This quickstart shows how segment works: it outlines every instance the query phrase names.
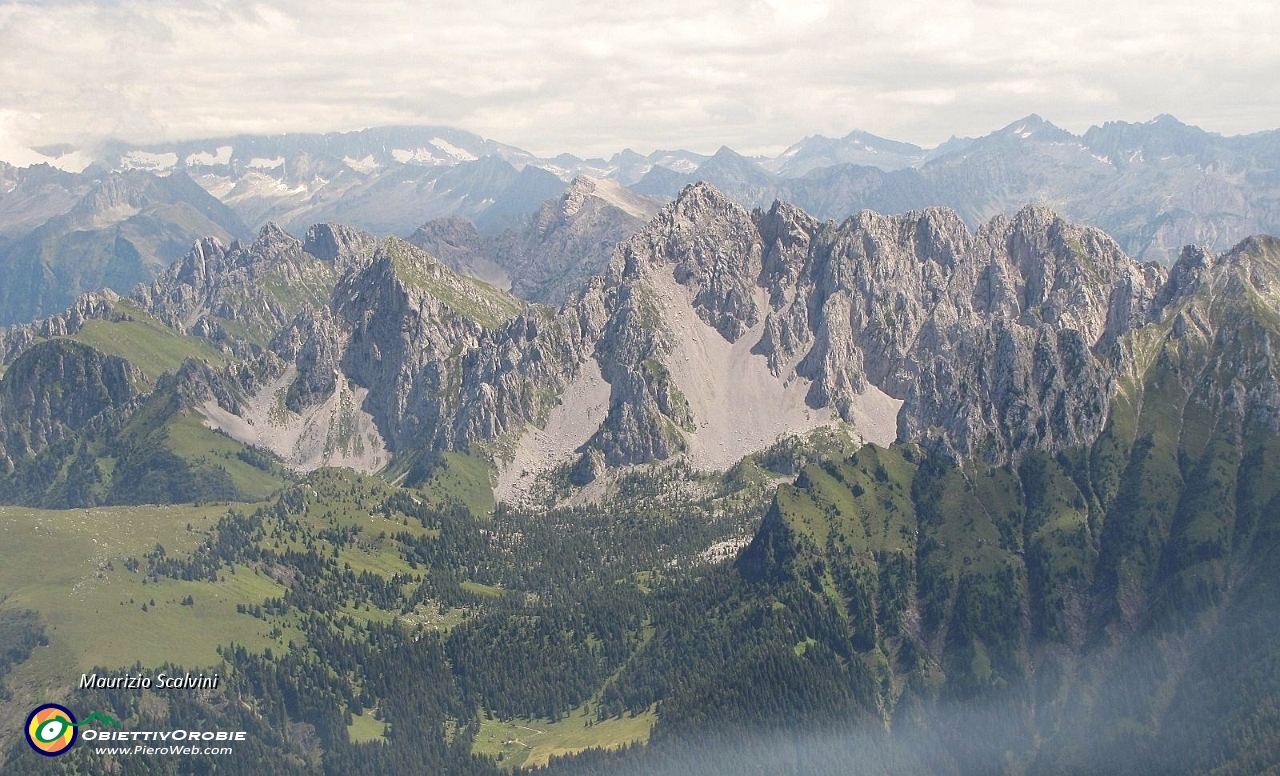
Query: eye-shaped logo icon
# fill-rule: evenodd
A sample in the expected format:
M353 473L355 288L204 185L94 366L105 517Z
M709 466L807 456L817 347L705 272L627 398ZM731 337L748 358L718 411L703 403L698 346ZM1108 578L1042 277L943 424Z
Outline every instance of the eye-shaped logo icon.
M34 710L28 718L25 730L26 740L35 751L45 756L57 756L68 750L74 743L77 737L76 720L73 714L63 706L56 704L44 704Z

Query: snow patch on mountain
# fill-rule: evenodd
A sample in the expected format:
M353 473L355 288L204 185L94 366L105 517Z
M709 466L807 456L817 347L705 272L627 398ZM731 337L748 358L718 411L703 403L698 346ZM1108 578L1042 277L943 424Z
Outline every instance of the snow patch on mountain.
M210 153L206 151L192 153L186 157L185 162L187 166L198 166L225 165L230 163L233 151L233 147L228 145L218 146L214 153Z
M32 163L44 163L67 172L80 173L96 160L92 155L81 150L71 149L51 155L47 153L41 153L32 149L31 153L34 158Z
M402 164L411 162L424 163L432 163L436 161L436 157L429 148L420 147L412 150L402 149L394 149L390 152L394 160Z
M127 169L136 169L157 172L172 170L178 164L178 155L172 152L156 153L136 150L128 152L122 159L122 168Z
M462 148L458 147L439 137L436 137L431 140L431 144L444 153L456 160L461 161L473 161L479 158L470 152Z
M424 146L411 149L396 148L391 151L392 157L398 162L402 164L414 163L436 165L448 165L463 162L474 161L479 157L464 149L456 146L441 138L435 137L430 142L430 147Z
M652 166L661 166L679 173L690 173L696 171L700 166L700 162L696 161L688 156L680 154L666 154L656 158L651 157Z
M355 171L363 173L370 173L378 170L381 167L372 154L369 154L360 159L354 159L350 157L343 157L342 162Z

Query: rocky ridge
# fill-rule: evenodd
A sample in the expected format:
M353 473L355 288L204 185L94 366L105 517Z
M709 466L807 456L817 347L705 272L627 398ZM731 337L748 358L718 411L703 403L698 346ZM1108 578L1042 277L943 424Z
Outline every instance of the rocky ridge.
M330 226L316 226L302 242L269 225L250 246L204 241L153 285L137 292L137 304L184 332L220 341L241 360L206 380L221 384L199 398L206 422L245 442L270 447L298 469L339 461L366 470L444 450L472 451L495 461L501 498L526 498L549 473L585 485L613 468L684 459L701 469L722 469L783 436L841 422L866 441L915 440L953 459L977 456L991 463L1016 462L1029 453L1087 446L1097 439L1144 353L1143 338L1162 325L1191 337L1215 314L1215 302L1195 302L1210 276L1217 285L1246 282L1262 316L1275 305L1270 243L1258 239L1221 258L1190 248L1172 270L1131 261L1109 236L1034 206L971 231L955 212L936 208L892 217L866 211L839 223L818 221L789 204L749 212L706 184L694 184L615 250L609 265L559 310L526 303L455 271L410 243ZM1265 380L1251 406L1267 407Z
M786 395L803 388L797 416L776 425L779 434L839 420L859 426L868 440L920 439L957 457L977 454L991 461L1014 460L1029 450L1063 448L1091 441L1102 429L1125 357L1117 342L1158 315L1157 298L1167 271L1133 262L1103 233L1069 224L1045 209L1028 207L1012 219L997 218L974 234L950 211L932 210L891 217L866 212L841 224L820 223L787 204L751 214L706 185L693 185L618 249L609 268L558 314L529 312L487 333L464 362L456 416L438 419L435 443L457 448L499 442L498 449L516 453L503 470L564 465L566 452L551 463L520 446L532 425L561 427L555 402L530 397L568 392L580 375L598 374L610 393L599 425L573 449L575 479L585 483L607 467L650 463L685 455L717 468L773 440L717 438L710 415L714 406L752 406L750 425L770 427L770 417L787 413ZM775 385L744 380L754 366L765 369ZM745 399L748 384L762 386L755 396L771 402L757 406Z

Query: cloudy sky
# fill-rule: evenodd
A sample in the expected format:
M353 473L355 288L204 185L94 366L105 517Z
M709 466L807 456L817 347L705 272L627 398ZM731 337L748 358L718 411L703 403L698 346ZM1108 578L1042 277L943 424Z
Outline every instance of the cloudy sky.
M1080 0L654 0L644 3L460 0L412 2L125 0L23 2L0 0L0 158L21 162L25 146L68 142L85 145L108 136L141 142L247 133L346 130L386 124L432 123L456 126L545 155L682 147L709 153L724 143L747 153L774 152L808 134L842 135L856 128L929 146L956 135L981 135L1033 111L1075 132L1109 119L1144 120L1165 112L1213 131L1234 134L1280 127L1280 12L1271 0Z

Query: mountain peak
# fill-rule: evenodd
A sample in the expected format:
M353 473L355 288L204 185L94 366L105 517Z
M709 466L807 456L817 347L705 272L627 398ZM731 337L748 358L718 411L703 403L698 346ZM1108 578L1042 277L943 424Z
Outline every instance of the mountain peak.
M1044 118L1034 112L1011 122L998 130L994 134L1013 134L1038 128L1048 123Z
M367 232L355 228L333 223L324 223L314 225L308 229L303 245L303 251L322 260L335 264L340 269L364 263L371 257L376 245L376 238Z
M601 181L585 175L579 175L572 180L569 187L559 201L559 211L565 217L571 217L577 214L590 197L596 197L600 196Z
M1280 238L1266 234L1258 234L1246 238L1221 256L1218 263L1246 270L1253 276L1254 282L1276 287L1280 290Z
M398 237L390 236L382 240L375 251L371 267L376 276L388 277L387 272L394 276L398 285L431 298L462 316L486 328L494 328L520 313L521 303L510 295L485 283L454 271L430 253Z
M1062 220L1059 214L1052 208L1044 204L1028 203L1018 210L1012 220L1014 224L1025 223L1049 223Z
M568 188L565 194L571 194L577 192L584 194L589 194L594 192L598 187L599 181L591 176L583 174L575 177L571 180Z
M565 216L572 216L580 210L587 198L595 198L636 218L647 222L658 210L658 202L633 192L612 179L599 179L585 175L580 175L574 178L565 194L560 201L560 208Z
M1035 113L1031 113L1025 117L1009 124L997 131L993 135L1004 137L1015 136L1022 139L1053 140L1068 138L1074 136Z
M676 199L668 208L684 212L737 207L733 202L709 182L700 180L689 184L680 192Z
M608 160L609 164L617 165L632 164L640 164L647 161L646 157L636 152L630 148L625 148L621 151L616 153Z
M286 250L302 247L302 243L273 221L269 221L261 227L252 245L251 252L267 255L276 254Z
M923 154L924 149L917 145L888 139L862 130L852 130L842 139L847 143L855 143L869 149L882 150L907 155Z

